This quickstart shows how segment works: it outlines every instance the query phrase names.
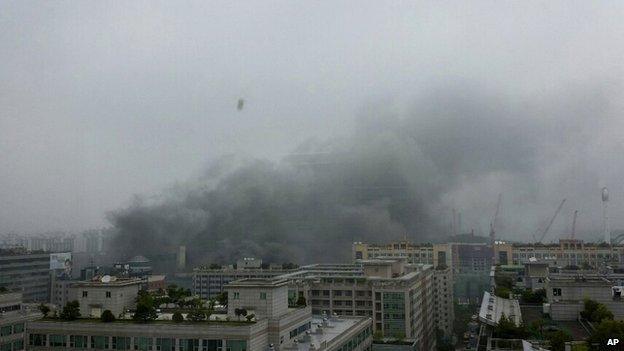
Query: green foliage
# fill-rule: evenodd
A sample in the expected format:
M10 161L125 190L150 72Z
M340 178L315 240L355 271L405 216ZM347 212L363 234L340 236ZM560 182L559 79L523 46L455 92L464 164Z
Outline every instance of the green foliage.
M145 323L154 320L158 318L154 304L154 300L151 294L145 291L140 291L137 297L137 304L135 312L132 318L136 321Z
M221 267L221 265L214 263L213 263L209 265L209 269L220 269Z
M241 316L245 316L247 315L247 311L246 309L242 309L236 308L235 310L235 314L237 317L239 321L240 319Z
M184 318L182 314L178 311L172 315L172 321L179 323L184 321Z
M603 320L612 320L614 317L612 313L605 305L590 299L584 299L584 309L580 313L582 318L586 319L589 321L597 323L601 322Z
M524 325L516 326L512 318L508 318L503 314L500 319L497 325L494 329L494 333L498 338L511 339L521 339L526 337L527 335L526 329Z
M0 286L0 293L3 293L8 291L8 289L6 287L2 286Z
M38 307L39 311L43 314L44 317L47 317L50 311L50 307L49 307L43 303L41 303Z
M206 320L207 317L205 312L203 310L199 309L194 309L187 313L187 320L194 322L198 322Z
M509 276L505 275L496 274L495 277L495 281L496 287L503 287L509 289L507 290L511 290L513 286L513 278Z
M510 296L511 291L510 290L509 288L501 286L497 286L495 289L494 294L499 297L508 299Z
M228 304L228 296L227 292L221 292L221 293L217 295L215 299L222 305L225 306Z
M115 317L113 314L110 310L104 310L100 318L102 322L109 323L115 321Z
M592 334L587 340L590 345L590 350L607 350L606 346L608 339L618 338L620 341L624 340L624 322L605 319L598 326Z
M568 332L561 330L549 332L545 336L547 340L549 340L552 351L565 351L565 342L572 341L572 335Z
M546 293L545 289L539 289L535 291L532 291L529 289L525 290L521 293L521 301L524 303L542 303L546 301Z
M167 295L171 300L171 302L175 303L179 303L185 298L191 296L191 293L189 289L185 289L181 287L179 287L175 284L172 284L167 287L166 293L167 291Z
M67 302L62 311L60 315L60 319L69 321L78 319L80 316L80 306L78 301L74 299L74 301Z

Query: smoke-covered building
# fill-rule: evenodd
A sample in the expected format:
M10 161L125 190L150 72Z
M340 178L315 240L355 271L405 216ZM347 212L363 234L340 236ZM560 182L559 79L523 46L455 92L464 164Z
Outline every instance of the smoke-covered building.
M242 269L230 267L214 268L207 268L202 267L193 269L193 294L199 296L204 299L212 299L224 291L224 286L233 281L242 279L265 278L271 278L293 271L291 270L252 268Z

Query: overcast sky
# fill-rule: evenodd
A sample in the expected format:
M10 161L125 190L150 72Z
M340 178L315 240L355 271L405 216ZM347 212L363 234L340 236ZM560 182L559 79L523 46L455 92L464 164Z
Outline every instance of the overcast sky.
M430 87L456 81L468 82L491 94L518 99L541 99L576 85L606 92L610 114L621 112L624 65L624 2L616 1L242 1L28 1L0 1L0 232L31 232L53 230L78 230L106 225L106 212L127 205L134 194L153 194L170 185L190 178L218 156L234 154L278 160L308 138L332 138L351 131L355 117L372 101L386 101L399 111L408 110L412 99L426 93ZM623 184L605 184L622 178L605 163L619 163L616 169L622 170L621 138L624 131L620 123L598 126L603 133L592 145L594 152L583 167L595 167L595 182L624 193ZM244 111L235 110L238 97L246 99ZM457 192L469 197L471 189L465 188Z

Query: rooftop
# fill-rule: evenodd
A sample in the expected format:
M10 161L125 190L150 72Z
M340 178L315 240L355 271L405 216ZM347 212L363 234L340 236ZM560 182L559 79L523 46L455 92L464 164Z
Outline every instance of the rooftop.
M520 325L522 321L520 306L518 300L507 299L496 296L484 291L484 295L479 313L479 320L484 323L494 326L498 324L502 316L504 315L508 318L513 318L515 325Z
M89 281L84 281L76 282L73 286L82 287L117 287L133 285L142 283L142 280L138 278L122 278L110 277L110 280L106 280L105 278Z
M237 287L241 287L245 288L250 287L279 287L287 285L288 281L284 279L277 279L255 278L245 278L247 279L242 279L231 282L227 284L227 288Z
M325 350L328 346L342 342L338 337L342 335L350 329L355 329L371 320L369 318L361 317L333 317L324 319L319 316L313 316L312 323L312 327L310 331L296 340L299 342L284 346L279 348L284 351L298 351Z

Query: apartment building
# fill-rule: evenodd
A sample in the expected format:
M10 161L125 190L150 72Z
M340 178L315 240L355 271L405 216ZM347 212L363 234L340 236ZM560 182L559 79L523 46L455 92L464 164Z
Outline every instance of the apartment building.
M264 269L258 268L254 265L249 265L254 268L240 268L236 269L232 267L216 268L195 268L193 271L193 294L199 296L203 299L210 299L214 298L219 294L224 292L224 286L230 282L242 279L262 279L275 277L285 273L291 272L293 270L271 269ZM250 262L249 260L244 262Z
M28 324L27 332L28 350L116 350L203 351L310 351L370 351L372 342L372 324L370 318L356 317L343 317L321 318L312 316L310 307L289 308L287 299L288 293L288 281L276 279L244 279L228 285L227 290L229 301L227 316L212 316L210 321L173 323L169 320L157 320L150 323L133 323L126 321L103 323L96 320L83 319L73 322L50 320L38 320ZM244 308L249 314L254 314L254 318L238 320L236 311Z
M12 249L4 250L0 249L0 286L12 291L21 293L25 302L49 302L50 275L50 253L38 253L28 252L22 249Z
M447 336L453 336L454 307L453 288L453 276L450 268L439 266L434 271L433 279L434 297L434 316L436 328L442 331Z
M387 259L385 260L361 260L351 265L325 265L319 264L301 267L298 271L280 276L279 278L288 280L291 292L295 296L301 295L305 297L312 309L313 314L323 314L341 316L359 316L372 318L374 331L383 336L403 338L414 341L418 349L427 350L435 348L434 272L432 265L408 265L401 259Z
M33 320L41 318L41 315L38 311L26 308L22 303L22 295L19 293L11 293L5 292L0 294L0 350L5 351L20 351L25 350L25 333L26 323Z

